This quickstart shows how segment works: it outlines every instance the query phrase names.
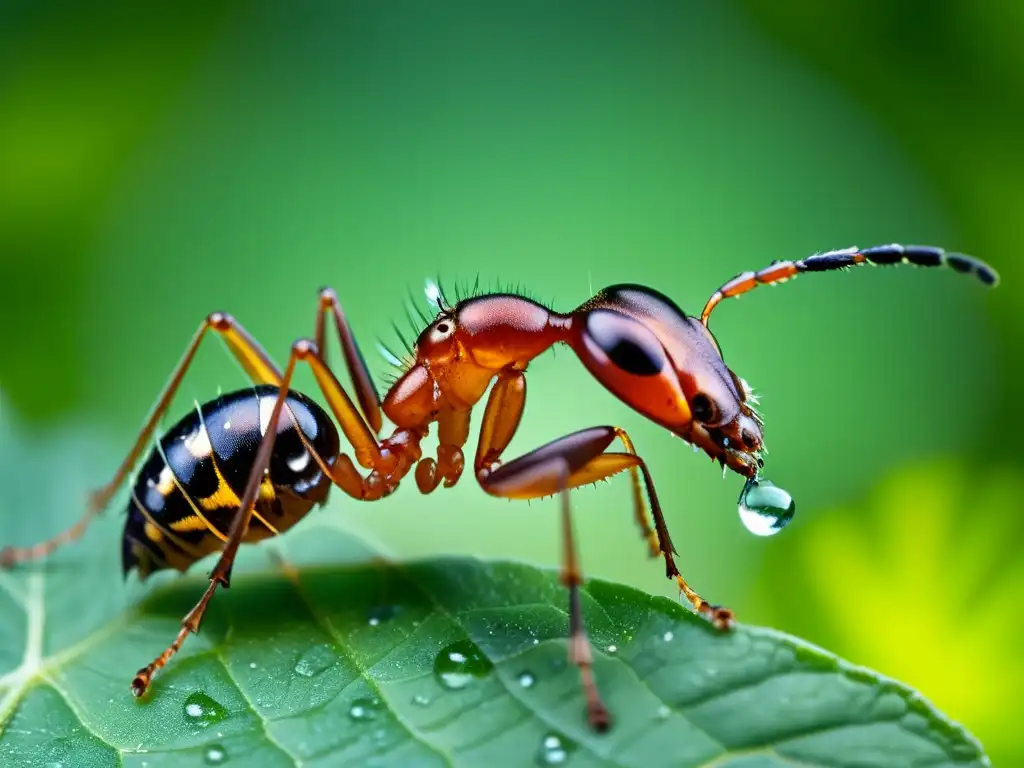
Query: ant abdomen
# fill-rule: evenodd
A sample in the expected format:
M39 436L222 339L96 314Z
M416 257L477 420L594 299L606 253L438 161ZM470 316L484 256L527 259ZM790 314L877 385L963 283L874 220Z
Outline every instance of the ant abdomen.
M122 564L126 575L135 567L143 579L156 570L167 568L183 571L201 557L222 549L254 463L260 440L266 431L278 388L271 385L263 385L221 395L185 416L161 438L142 467L133 486L123 537ZM297 420L307 441L324 461L332 464L339 451L339 436L331 420L316 403L295 390L288 392L266 477L262 481L245 542L255 542L285 531L304 517L313 506L326 500L331 483L303 443L296 429Z

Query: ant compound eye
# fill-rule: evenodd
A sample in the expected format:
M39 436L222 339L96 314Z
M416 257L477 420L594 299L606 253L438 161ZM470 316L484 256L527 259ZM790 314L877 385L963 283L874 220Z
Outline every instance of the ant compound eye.
M663 348L654 335L636 320L611 310L598 309L590 312L586 322L586 334L589 340L601 350L611 363L624 372L638 376L654 376L662 371L666 363L666 356Z
M431 329L429 337L432 343L441 343L449 339L454 332L455 328L454 322L450 320L443 320Z
M712 422L717 412L717 409L709 397L703 393L697 393L690 399L690 406L691 412L695 420L704 423Z

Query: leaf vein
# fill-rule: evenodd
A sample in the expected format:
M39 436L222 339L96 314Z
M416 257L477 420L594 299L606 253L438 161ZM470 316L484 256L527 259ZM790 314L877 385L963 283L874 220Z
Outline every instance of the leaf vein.
M240 697L259 722L267 742L282 752L297 768L301 768L303 764L301 759L290 751L273 736L268 726L268 721L257 709L233 673L223 654L223 645L212 650L211 654L222 666L228 679L238 692Z
M347 643L329 620L325 618L309 599L298 580L294 578L292 566L287 566L283 571L285 575L293 584L297 595L313 619L332 639L342 654L351 662L367 685L383 701L389 701L376 681L359 661ZM394 716L396 722L400 724L412 738L418 741L441 758L450 766L456 766L453 757L442 746L432 742L403 717L394 706L389 704L389 708Z

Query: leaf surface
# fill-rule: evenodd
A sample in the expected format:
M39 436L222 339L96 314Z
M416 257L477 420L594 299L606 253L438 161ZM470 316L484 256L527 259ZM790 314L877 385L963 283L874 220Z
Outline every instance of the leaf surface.
M114 508L78 543L43 565L0 574L0 763L7 765L240 765L521 766L525 765L672 766L987 766L979 744L909 689L774 631L743 626L722 635L674 601L598 580L587 583L582 606L594 645L597 682L616 719L611 732L596 736L586 726L578 674L566 657L567 599L555 573L521 564L449 558L406 563L393 562L327 512L313 515L293 533L258 547L246 547L231 589L215 597L200 634L190 638L142 702L127 690L132 674L172 640L182 616L200 595L209 560L184 577L159 577L146 586L120 580L117 558L120 515ZM8 427L0 435L1 541L26 544L74 520L73 500L98 477L88 466L102 454L89 433L54 440L12 436ZM46 480L52 466L65 467L61 484Z

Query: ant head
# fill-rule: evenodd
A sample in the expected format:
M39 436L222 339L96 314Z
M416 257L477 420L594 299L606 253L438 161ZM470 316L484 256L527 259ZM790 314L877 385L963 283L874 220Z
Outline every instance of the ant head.
M415 343L415 353L417 358L435 365L449 364L456 354L456 333L457 327L455 310L449 309L442 309L431 323L420 334Z
M760 456L763 447L762 422L753 409L753 399L747 385L727 367L711 331L697 319L686 315L671 299L650 288L636 285L615 285L602 291L573 314L572 344L583 363L602 384L627 405L706 452L714 460L748 478L756 475L762 463Z

